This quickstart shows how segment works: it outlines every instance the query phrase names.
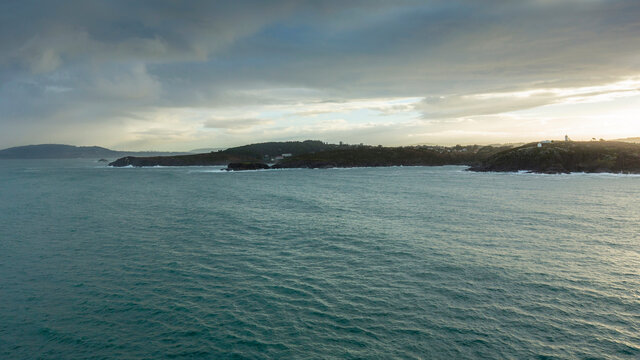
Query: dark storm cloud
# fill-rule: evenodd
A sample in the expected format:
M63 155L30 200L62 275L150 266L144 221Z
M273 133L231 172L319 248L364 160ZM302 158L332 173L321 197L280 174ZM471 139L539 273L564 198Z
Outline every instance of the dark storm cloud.
M142 112L160 108L214 108L269 104L294 104L304 101L316 102L328 99L339 101L379 97L426 97L417 108L425 117L499 113L556 102L553 94L505 103L471 103L474 94L601 85L640 74L640 2L611 0L437 1L166 1L3 1L0 5L0 122L0 145L8 146L47 140L44 132L37 132L38 126L67 133L69 141L85 135L89 123L111 131ZM278 89L301 89L285 93ZM117 142L115 132L108 142ZM75 133L80 123L84 132Z

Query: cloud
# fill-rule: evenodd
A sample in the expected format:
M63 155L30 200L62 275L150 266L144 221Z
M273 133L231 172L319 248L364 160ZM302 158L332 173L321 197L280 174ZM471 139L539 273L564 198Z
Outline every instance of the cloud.
M203 125L205 128L214 129L227 129L231 130L246 129L252 128L261 125L272 124L273 122L269 120L249 118L237 118L225 119L217 118L215 119L211 119L204 122Z
M595 86L564 88L545 88L506 92L484 93L430 97L425 98L414 107L422 113L424 119L455 118L496 114L518 111L554 104L569 104L603 102L623 97L631 97L640 95L640 78L633 78L622 81Z
M89 4L75 1L65 1L53 3L26 0L19 2L4 2L3 7L2 24L0 28L5 35L1 38L2 50L23 50L15 52L14 59L18 61L51 51L70 62L80 58L104 61L142 60L151 62L200 61L237 39L250 34L286 14L291 5L287 2L268 4L258 1L230 2L199 1L183 4L168 0L131 2L119 0ZM28 19L28 24L23 23Z
M58 130L70 142L83 142L89 129L121 129L120 142L115 131L103 145L118 144L136 135L141 114L160 114L182 109L204 112L196 117L187 110L180 112L181 121L162 125L193 128L189 139L212 139L211 130L234 131L264 139L269 130L286 129L305 128L314 119L325 122L341 117L351 129L350 137L371 136L372 142L381 138L359 127L362 123L394 124L403 131L446 133L442 130L424 131L437 121L427 122L412 130L406 127L417 115L427 119L475 118L478 128L491 121L487 116L567 104L588 104L638 96L636 85L621 89L607 87L640 76L640 2L629 0L599 1L492 0L420 1L232 1L127 1L85 2L71 1L39 2L27 0L0 2L0 147L47 141L53 135L38 128ZM163 138L158 134L156 145L161 146ZM144 121L161 121L154 115ZM415 98L409 103L392 101ZM372 119L362 120L363 111ZM153 144L152 133L147 144Z
M415 111L415 104L422 98L371 98L367 99L356 99L336 101L325 101L314 100L286 106L287 109L292 110L289 116L313 116L325 114L347 113L359 110L370 110L385 115L389 115L408 112Z
M148 73L144 64L135 64L127 69L119 69L118 73L105 74L94 79L93 88L97 94L103 98L107 98L125 100L136 100L154 98L158 96L161 90L161 83Z
M424 99L416 108L422 112L422 116L426 119L456 118L468 116L474 116L494 114L522 110L549 104L553 101L553 97L548 94L541 94L523 98L515 98L506 94L503 96L490 99L483 99L472 95L429 97Z

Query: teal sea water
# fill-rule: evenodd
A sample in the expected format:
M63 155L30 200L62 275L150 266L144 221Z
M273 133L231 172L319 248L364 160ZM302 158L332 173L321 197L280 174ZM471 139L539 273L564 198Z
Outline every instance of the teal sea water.
M0 359L79 359L242 358L343 359L355 358L444 359L639 359L640 351L640 177L607 175L545 175L470 173L462 167L423 167L310 170L275 170L233 173L220 172L218 168L108 168L90 160L0 161Z

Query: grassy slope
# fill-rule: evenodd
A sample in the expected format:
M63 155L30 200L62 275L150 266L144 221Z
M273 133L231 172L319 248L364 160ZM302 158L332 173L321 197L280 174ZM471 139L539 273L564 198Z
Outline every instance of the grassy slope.
M197 166L220 165L225 165L232 162L256 161L257 158L238 155L228 154L220 152L212 152L214 153L209 153L189 155L169 156L145 157L134 157L130 156L121 158L108 165L120 167L129 165L138 167L141 166Z
M110 164L114 166L184 166L207 165L223 165L231 163L260 162L265 161L265 157L269 158L284 153L290 153L295 156L286 158L273 167L280 168L333 167L391 166L444 165L471 165L476 164L493 154L508 147L457 146L452 148L402 147L384 147L340 145L325 144L319 141L306 141L302 142L276 142L248 145L217 152L176 156L150 157L128 157L122 158Z
M222 151L199 154L195 154L171 156L135 157L132 156L121 158L111 163L112 166L187 166L210 165L225 165L234 162L247 162L264 161L266 157L271 158L285 153L298 154L324 150L337 146L326 144L320 141L307 140L302 142L297 141L281 142L272 142L246 145L229 149Z
M420 147L381 147L359 146L361 147L341 148L321 152L305 154L285 159L274 167L279 168L289 168L348 167L377 166L419 166L448 165L471 165L486 157L502 148L468 146L466 151L447 149L441 151Z
M545 173L580 172L625 172L640 173L640 144L612 141L574 142L562 142L546 144L539 148L536 142L498 153L490 157L480 165L471 169L477 171L519 171L524 170Z

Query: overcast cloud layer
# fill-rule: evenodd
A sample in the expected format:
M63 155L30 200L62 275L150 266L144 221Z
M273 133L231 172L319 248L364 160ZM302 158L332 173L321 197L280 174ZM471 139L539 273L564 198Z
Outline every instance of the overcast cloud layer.
M567 133L576 138L640 136L640 1L593 0L341 1L5 1L0 1L0 148L35 143L65 143L81 145L100 145L120 149L184 150L274 140L312 139L392 145L427 143L486 143L558 138Z

